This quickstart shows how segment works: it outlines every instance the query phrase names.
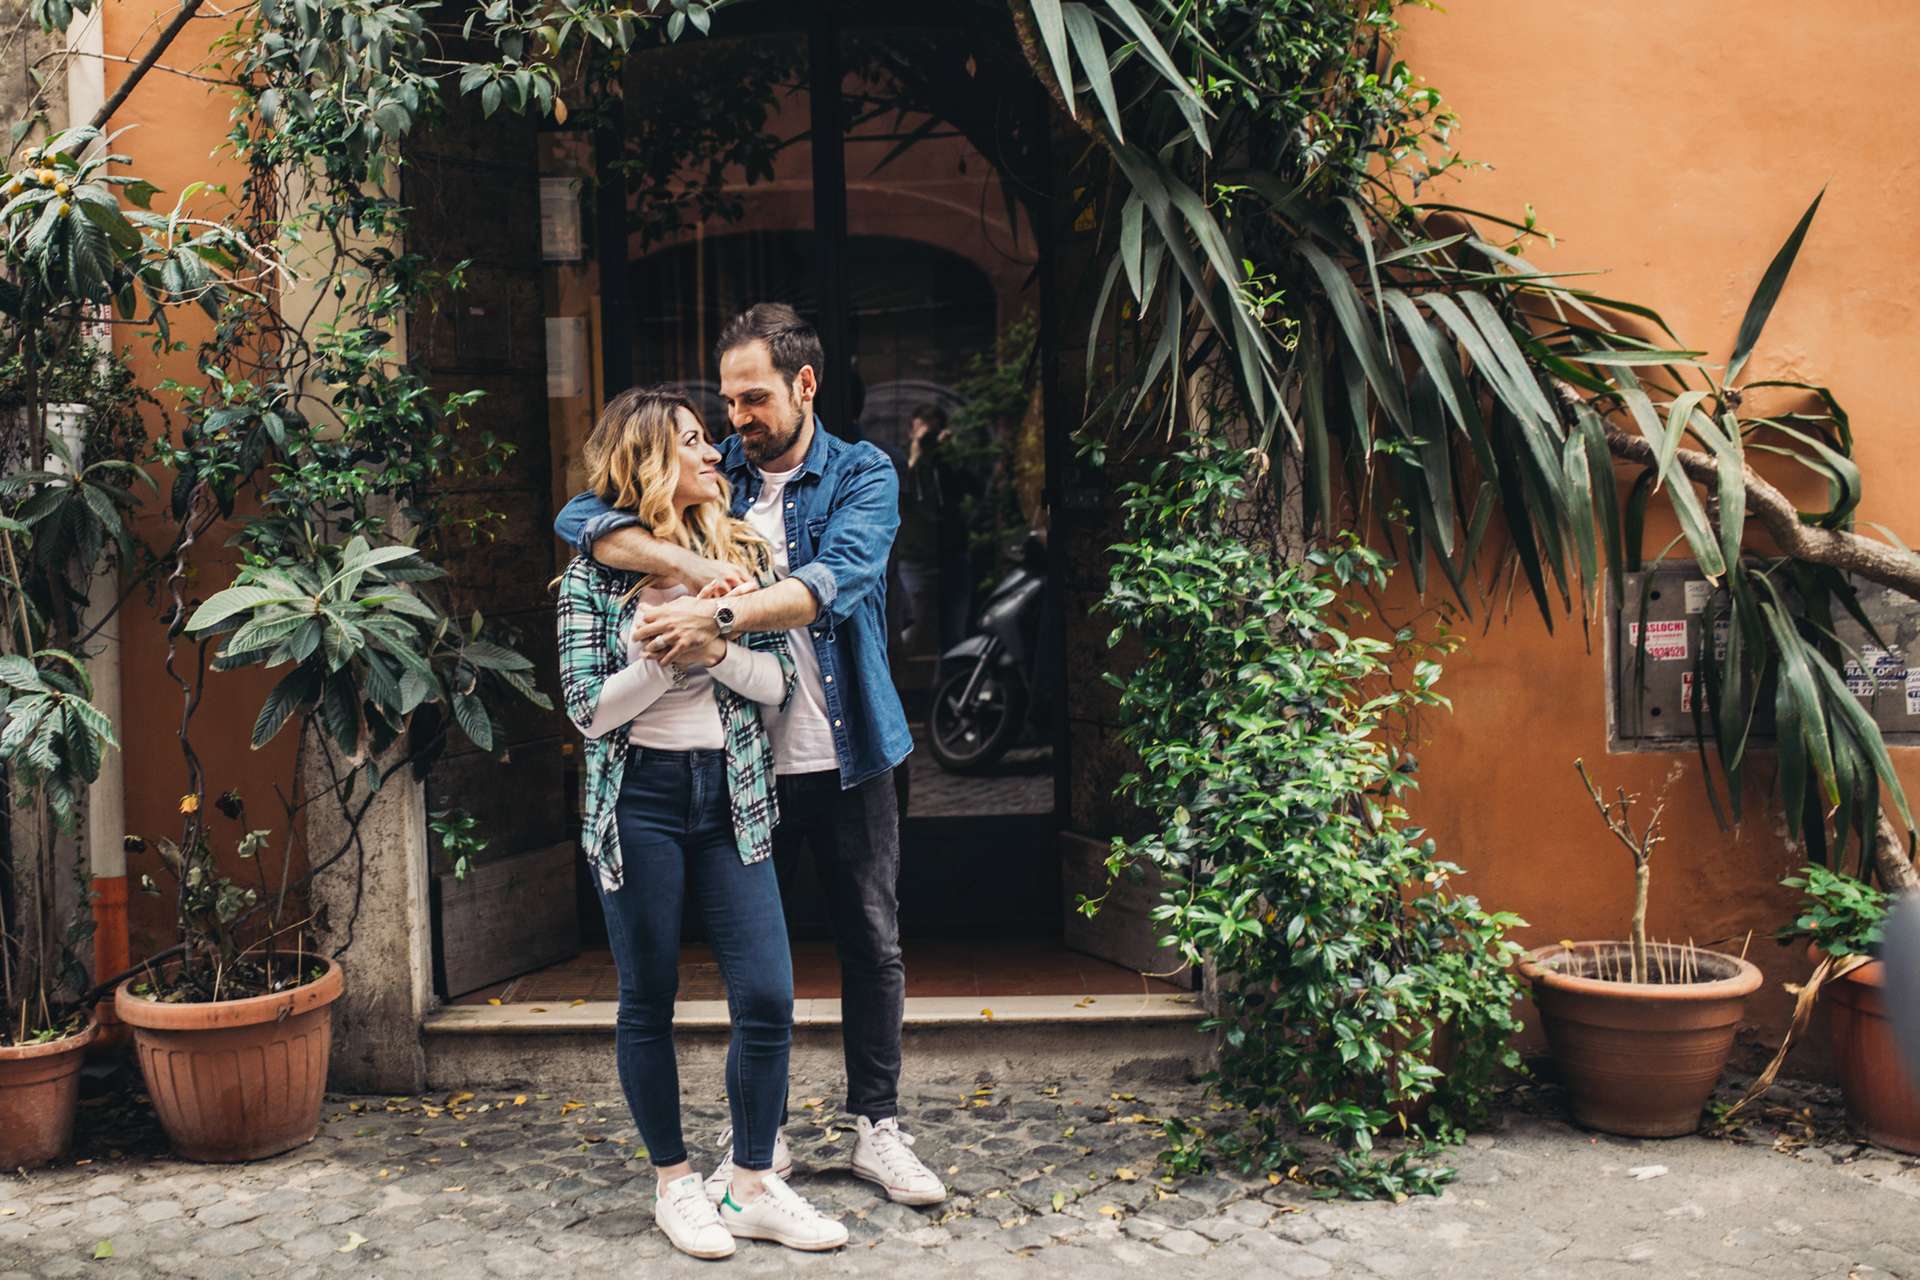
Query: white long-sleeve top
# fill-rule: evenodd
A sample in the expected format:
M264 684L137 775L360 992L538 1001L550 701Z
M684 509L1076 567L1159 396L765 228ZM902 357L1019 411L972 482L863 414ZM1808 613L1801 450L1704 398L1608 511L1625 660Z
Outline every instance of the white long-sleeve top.
M675 687L671 671L635 644L630 630L625 640L629 664L605 681L585 736L594 740L627 725L629 741L636 746L675 751L724 748L725 737L713 686L715 680L753 702L777 706L782 697L784 680L777 656L730 642L722 659L710 667L684 667L680 687ZM642 589L639 604L656 605L688 594L684 586Z

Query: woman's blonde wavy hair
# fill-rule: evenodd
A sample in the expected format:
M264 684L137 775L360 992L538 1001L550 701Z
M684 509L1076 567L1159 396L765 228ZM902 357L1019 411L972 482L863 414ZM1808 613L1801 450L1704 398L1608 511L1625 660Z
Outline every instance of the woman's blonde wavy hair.
M691 399L676 388L666 386L632 387L608 402L586 444L588 487L613 508L635 512L642 526L655 537L760 575L771 565L771 552L764 539L744 521L730 515L730 484L721 476L719 498L688 509L684 519L672 500L681 476L676 411L685 408L706 433L704 421Z

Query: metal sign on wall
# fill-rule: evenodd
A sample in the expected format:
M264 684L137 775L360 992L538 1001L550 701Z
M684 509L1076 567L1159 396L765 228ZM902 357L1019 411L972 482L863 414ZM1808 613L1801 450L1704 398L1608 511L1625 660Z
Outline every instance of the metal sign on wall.
M1726 635L1723 600L1715 602L1715 588L1690 561L1669 561L1647 571L1625 574L1625 601L1612 629L1610 670L1616 740L1624 747L1690 742L1702 730L1711 735L1707 706L1699 704L1702 658L1724 656ZM1844 649L1844 680L1891 743L1920 744L1920 603L1891 589L1868 583L1857 584L1862 611L1873 626L1877 639L1850 616L1839 611L1834 630ZM1774 725L1771 675L1756 712L1754 739L1771 740Z

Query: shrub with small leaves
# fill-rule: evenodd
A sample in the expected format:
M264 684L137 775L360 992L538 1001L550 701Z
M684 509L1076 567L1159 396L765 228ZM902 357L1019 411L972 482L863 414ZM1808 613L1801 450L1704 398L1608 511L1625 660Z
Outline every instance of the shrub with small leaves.
M1116 841L1108 866L1116 874L1157 867L1167 886L1153 915L1171 952L1192 966L1211 964L1219 988L1217 1013L1206 1025L1222 1036L1210 1091L1230 1108L1204 1130L1173 1121L1170 1163L1188 1170L1220 1157L1249 1172L1311 1163L1296 1144L1301 1133L1329 1141L1335 1152L1314 1174L1327 1191L1367 1197L1432 1192L1451 1175L1432 1154L1481 1111L1494 1070L1519 1064L1507 1041L1516 1028L1511 914L1491 913L1451 887L1460 872L1408 818L1401 800L1414 785L1415 760L1388 733L1392 716L1443 704L1437 662L1418 660L1402 684L1390 662L1396 644L1343 630L1340 583L1377 587L1386 572L1380 557L1349 538L1299 564L1235 532L1233 517L1260 457L1202 446L1156 465L1145 481L1121 486L1128 540L1117 546L1103 608L1119 621L1110 642L1134 635L1145 655L1119 675L1121 739L1140 761L1119 787L1149 815L1146 835ZM1410 1140L1391 1155L1376 1150L1376 1138L1390 1129Z

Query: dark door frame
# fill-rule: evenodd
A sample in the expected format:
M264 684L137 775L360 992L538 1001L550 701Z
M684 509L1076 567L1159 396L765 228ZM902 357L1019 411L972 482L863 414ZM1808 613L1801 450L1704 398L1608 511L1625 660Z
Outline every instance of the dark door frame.
M830 366L823 373L819 413L827 424L847 423L846 389L852 384L850 301L843 269L847 248L845 137L839 106L843 72L839 36L847 30L871 27L959 28L975 32L984 24L1006 22L1005 6L977 0L956 0L939 20L906 17L892 0L750 0L718 11L710 38L786 35L809 45L810 129L821 340ZM1056 654L1064 654L1067 552L1060 487L1071 461L1068 418L1056 370L1062 307L1058 295L1053 155L1047 153L1033 170L1040 214L1031 218L1038 248L1038 353L1045 424L1043 504L1048 510L1050 589L1055 604L1050 629ZM620 150L620 135L610 126L595 138L604 386L611 389L629 386L634 378L626 222L629 192L624 176L612 165ZM1061 829L1072 827L1068 718L1064 697L1054 697L1048 730L1054 747L1054 814ZM1050 139L1053 107L1039 82L1028 76L1022 83L1023 124L1037 139Z

